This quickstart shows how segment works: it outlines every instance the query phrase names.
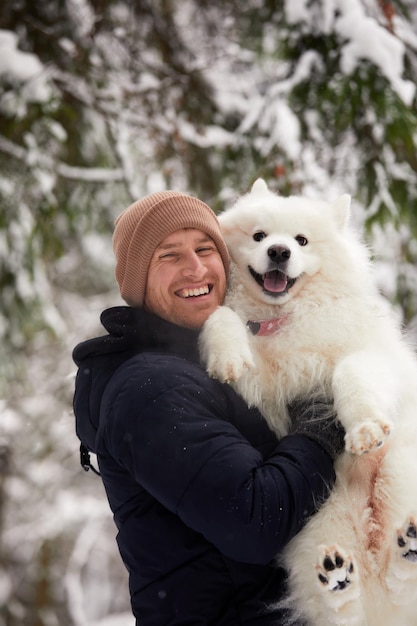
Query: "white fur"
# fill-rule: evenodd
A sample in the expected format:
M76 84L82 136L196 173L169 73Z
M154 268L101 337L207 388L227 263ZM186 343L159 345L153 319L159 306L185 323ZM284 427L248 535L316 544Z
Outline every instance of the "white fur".
M366 248L349 228L350 196L343 196L332 204L295 196L283 198L272 193L260 178L250 191L219 217L232 260L230 283L225 305L211 315L202 332L201 351L210 375L232 383L249 404L259 407L271 427L282 437L288 432L287 404L297 398L318 395L333 398L338 417L346 431L346 450L336 462L337 481L330 498L288 546L282 559L290 572L290 596L287 602L309 626L347 625L358 626L417 626L417 563L402 556L409 548L417 553L417 540L407 536L408 529L417 523L417 360L376 290ZM276 246L284 247L289 253L285 269L288 279L297 279L289 290L277 295L266 293L247 269L249 265L261 276L272 268L268 250ZM253 336L245 325L248 320L262 321L283 316L280 331L272 336ZM331 571L323 565L337 558L338 567ZM350 582L344 589L329 590L346 579ZM262 231L265 237L256 242L253 235ZM397 537L403 538L407 546L400 548Z

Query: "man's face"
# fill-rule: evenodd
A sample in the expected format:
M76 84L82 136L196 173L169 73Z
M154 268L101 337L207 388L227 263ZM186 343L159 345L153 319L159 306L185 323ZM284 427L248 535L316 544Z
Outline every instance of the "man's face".
M156 249L150 262L145 293L144 306L147 310L171 322L184 327L199 329L215 309L224 302L226 287L226 278L221 256L213 240L206 234L198 229L179 229L167 236Z

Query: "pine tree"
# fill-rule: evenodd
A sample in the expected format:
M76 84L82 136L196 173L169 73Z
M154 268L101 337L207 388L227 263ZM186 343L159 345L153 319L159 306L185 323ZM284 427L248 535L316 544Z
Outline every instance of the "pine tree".
M60 328L51 292L55 287L56 261L77 249L80 261L72 267L86 290L106 288L111 275L101 275L96 263L85 263L87 234L110 233L115 214L131 200L150 190L165 187L183 188L202 197L217 210L260 175L282 193L304 193L329 196L338 190L349 192L365 212L369 236L382 240L379 230L390 230L396 257L385 257L396 266L397 288L387 294L401 305L405 321L410 323L417 311L413 265L417 257L412 243L417 231L416 190L415 35L416 11L411 2L391 3L356 0L350 4L321 0L315 3L267 2L180 2L172 0L134 3L109 1L92 3L59 3L5 2L0 9L2 38L15 36L14 55L26 55L27 74L3 70L0 79L0 157L3 193L0 200L2 321L5 342L22 347L44 321Z

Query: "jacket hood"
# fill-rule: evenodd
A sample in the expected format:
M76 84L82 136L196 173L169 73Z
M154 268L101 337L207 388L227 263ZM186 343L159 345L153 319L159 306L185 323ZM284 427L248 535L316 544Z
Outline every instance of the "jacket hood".
M90 451L95 452L95 440L99 425L101 400L106 386L115 371L125 362L134 356L143 352L160 352L182 357L199 363L198 344L198 331L180 327L170 323L142 309L121 306L108 309L101 314L100 321L108 334L82 342L74 348L73 359L78 367L73 404L76 423L76 432L83 445Z

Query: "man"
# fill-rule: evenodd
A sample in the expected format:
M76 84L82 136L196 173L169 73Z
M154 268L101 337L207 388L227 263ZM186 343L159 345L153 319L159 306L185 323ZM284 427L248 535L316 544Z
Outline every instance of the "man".
M214 212L200 200L181 193L167 191L150 195L134 203L117 218L113 240L116 259L116 276L122 297L130 306L111 308L100 317L108 335L79 344L73 354L79 367L74 403L78 436L86 447L97 454L100 472L119 533L117 539L121 556L128 570L132 609L138 625L151 626L195 624L221 626L242 624L256 626L284 623L284 613L271 605L281 599L285 589L285 574L273 560L327 496L334 479L333 460L343 447L343 430L330 421L316 422L313 431L293 410L294 432L278 442L258 412L248 408L232 388L209 378L199 363L198 332L210 314L223 302L230 260Z

